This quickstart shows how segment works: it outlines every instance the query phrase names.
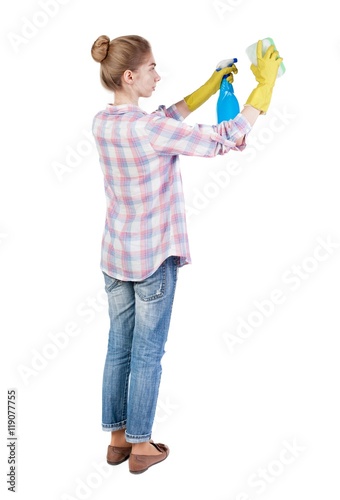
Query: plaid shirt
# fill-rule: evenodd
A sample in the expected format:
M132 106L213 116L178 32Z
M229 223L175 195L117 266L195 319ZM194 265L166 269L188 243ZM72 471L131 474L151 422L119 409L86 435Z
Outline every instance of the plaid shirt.
M104 183L107 205L105 225L102 241L101 268L106 274L124 281L140 281L153 274L166 258L172 255L179 257L179 266L191 263L186 223L185 206L179 162L179 155L210 157L227 153L230 149L241 150L245 148L245 139L240 147L235 147L235 141L251 131L247 120L240 114L232 121L210 126L198 124L194 126L185 124L175 105L167 109L161 105L155 113L148 114L135 105L125 105L108 105L106 109L96 114L93 121L93 132L104 177Z

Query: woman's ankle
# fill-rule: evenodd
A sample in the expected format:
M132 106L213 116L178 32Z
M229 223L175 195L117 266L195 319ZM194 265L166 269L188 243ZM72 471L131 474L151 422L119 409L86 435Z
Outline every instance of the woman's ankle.
M145 442L137 443L132 443L132 454L137 455L156 455L161 453L155 448L155 447L151 445L149 441Z
M128 443L125 438L125 429L119 429L119 430L111 432L111 441L110 445L112 446L123 447L130 447L132 443Z

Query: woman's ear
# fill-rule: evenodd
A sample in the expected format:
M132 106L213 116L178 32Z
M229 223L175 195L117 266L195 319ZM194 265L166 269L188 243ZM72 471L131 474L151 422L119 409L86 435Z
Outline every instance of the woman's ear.
M127 70L123 73L122 78L122 80L129 85L133 83L133 72L131 70Z

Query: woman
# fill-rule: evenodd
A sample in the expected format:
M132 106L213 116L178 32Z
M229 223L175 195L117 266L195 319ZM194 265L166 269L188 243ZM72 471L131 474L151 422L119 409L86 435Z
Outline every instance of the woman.
M156 112L149 114L138 107L139 99L151 96L160 78L149 42L140 36L123 36L112 40L102 35L93 44L91 53L94 59L101 64L100 75L103 86L114 93L114 101L94 117L93 130L104 178L107 210L102 246L101 263L109 305L110 327L107 352L103 376L102 407L102 429L111 432L111 443L108 447L107 462L115 466L129 459L130 473L141 473L168 457L169 449L166 445L152 442L151 438L162 368L161 363L168 332L176 285L178 267L191 263L186 225L184 200L178 160L180 154L207 157L225 154L231 149L242 151L245 146L245 137L260 114L267 111L279 66L282 60L272 45L262 58L262 44L258 42L258 65L251 68L259 84L249 97L244 108L234 120L216 125L186 125L182 121L217 91L225 74L231 83L237 67L227 67L215 72L202 87L170 107L160 106Z

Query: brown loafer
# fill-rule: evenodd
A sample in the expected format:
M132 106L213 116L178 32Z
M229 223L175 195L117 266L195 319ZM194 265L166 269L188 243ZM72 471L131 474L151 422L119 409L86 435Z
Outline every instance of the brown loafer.
M129 463L129 469L131 473L136 474L140 474L148 470L152 466L163 461L168 457L170 449L165 445L161 443L154 443L151 439L150 443L162 454L154 455L142 455L130 454Z
M127 447L120 447L108 445L107 456L107 463L111 465L117 465L122 463L128 459L130 455L132 447L133 446Z

